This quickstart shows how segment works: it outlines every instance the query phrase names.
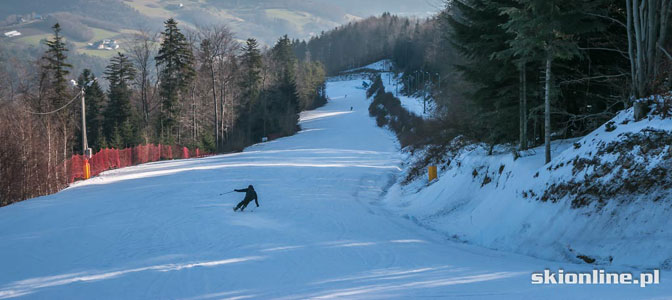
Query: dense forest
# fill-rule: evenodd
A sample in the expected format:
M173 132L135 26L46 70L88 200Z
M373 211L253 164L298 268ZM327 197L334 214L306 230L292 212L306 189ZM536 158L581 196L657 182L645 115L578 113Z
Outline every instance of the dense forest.
M582 136L609 120L617 111L634 105L636 99L668 91L670 87L671 42L667 38L670 10L669 1L617 1L457 0L445 2L445 8L435 17L422 20L407 19L388 14L345 25L306 41L294 41L294 48L298 56L307 53L314 59L322 61L331 74L386 58L392 59L404 85L403 93L418 96L429 91L437 106L431 131L423 131L427 136L417 138L414 146L431 145L445 147L456 135L491 145L511 144L514 152L545 144L547 162L551 159L550 140Z
M320 62L296 59L288 36L281 37L272 48L261 50L255 39L249 39L241 46L226 26L203 27L196 31L182 31L175 20L168 19L160 33L141 32L134 35L125 52L120 52L110 60L102 74L96 74L84 66L81 72L73 73L76 68L69 59L69 48L63 37L60 23L53 25L53 35L46 43L46 50L36 62L28 63L15 59L7 49L0 48L0 137L4 141L0 146L0 204L6 205L16 201L55 192L68 184L66 174L70 157L83 151L80 98L84 95L86 102L86 134L89 147L95 152L104 148L125 148L149 143L185 146L212 153L238 151L265 138L271 139L292 134L298 130L298 115L301 110L310 109L325 104L324 87L326 73Z

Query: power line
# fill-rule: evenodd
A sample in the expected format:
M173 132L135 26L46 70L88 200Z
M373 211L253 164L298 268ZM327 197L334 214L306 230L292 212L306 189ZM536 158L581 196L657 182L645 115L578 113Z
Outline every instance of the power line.
M81 92L81 90L75 97L66 104L63 106L55 110L48 112L33 112L28 110L24 110L28 113L38 115L47 115L55 113L65 108L71 104L80 96Z

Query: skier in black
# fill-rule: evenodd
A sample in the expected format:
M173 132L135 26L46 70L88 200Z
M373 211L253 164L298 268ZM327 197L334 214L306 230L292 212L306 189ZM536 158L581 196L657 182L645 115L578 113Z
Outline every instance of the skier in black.
M253 199L254 200L257 207L259 207L258 198L253 186L249 184L248 188L244 189L236 189L233 191L238 192L244 192L246 193L245 198L232 210L236 211L240 208L241 213Z

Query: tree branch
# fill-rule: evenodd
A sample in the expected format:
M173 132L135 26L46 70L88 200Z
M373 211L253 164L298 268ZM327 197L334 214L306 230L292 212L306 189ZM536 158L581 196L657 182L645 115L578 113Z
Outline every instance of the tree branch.
M606 19L618 24L625 28L627 28L627 26L622 22L621 21L611 17L597 14L591 13L586 13L584 14L592 16Z
M627 52L617 49L610 48L596 47L580 47L577 49L584 50L598 50L616 52L622 54L627 54Z
M578 83L595 79L600 79L613 78L626 76L629 74L625 73L620 73L622 74L606 75L596 76L592 77L580 78L581 79L570 80L559 82L560 85L565 85L574 83Z
M672 55L665 50L658 42L657 44L658 48L668 57L668 59L672 60Z

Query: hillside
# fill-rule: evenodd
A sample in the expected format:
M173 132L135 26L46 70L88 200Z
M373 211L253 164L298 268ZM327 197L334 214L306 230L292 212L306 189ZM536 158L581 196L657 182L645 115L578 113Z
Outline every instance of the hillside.
M19 30L23 35L14 41L35 45L50 32L49 28L55 20L64 23L64 33L69 39L84 44L102 39L120 39L134 30L141 29L159 30L163 21L170 17L176 18L184 27L193 28L215 24L226 24L236 33L238 38L242 40L253 37L268 45L272 45L278 37L287 34L293 38L304 39L349 22L387 11L401 15L426 17L434 13L439 7L423 0L411 5L406 1L370 1L365 4L354 1L344 1L337 4L324 0L307 1L287 0L241 1L209 0L123 0L101 1L66 0L49 1L46 5L32 1L7 0L0 9L0 30ZM105 52L85 51L91 55L106 56ZM79 43L79 49L83 49Z
M440 7L421 0L417 5L410 5L405 1L397 1L391 10L386 1L371 1L363 4L352 1L334 3L324 0L307 1L289 0L243 1L209 0L121 0L89 1L81 0L29 1L7 0L0 7L0 33L18 31L21 35L10 37L0 34L0 52L8 52L7 56L25 62L33 61L43 54L45 48L40 45L53 35L52 26L58 22L62 28L62 33L68 43L70 63L74 65L73 74L79 74L85 68L91 69L95 74L102 74L110 58L119 51L126 52L133 35L140 32L159 32L163 30L163 22L169 17L175 18L186 32L196 32L199 26L227 25L239 42L251 37L257 39L263 47L274 45L280 37L286 34L293 39L306 39L341 25L390 10L403 16L429 16ZM100 49L101 43L106 40L112 42Z
M511 251L545 259L604 265L622 265L643 268L670 268L672 264L672 244L669 240L671 224L669 216L672 200L672 186L668 172L672 167L672 119L661 116L662 98L658 98L659 105L654 107L652 116L635 122L632 108L621 112L613 119L583 138L554 141L552 149L555 156L550 164L544 165L543 146L514 155L508 146L497 146L493 155L488 155L487 145L467 144L458 137L439 165L439 181L428 183L426 178L417 179L406 186L397 183L387 194L385 202L399 214L425 227L439 232L452 240L481 245L494 249ZM423 151L407 154L408 165L423 157Z

